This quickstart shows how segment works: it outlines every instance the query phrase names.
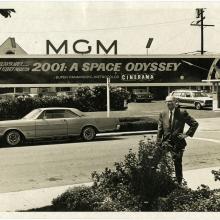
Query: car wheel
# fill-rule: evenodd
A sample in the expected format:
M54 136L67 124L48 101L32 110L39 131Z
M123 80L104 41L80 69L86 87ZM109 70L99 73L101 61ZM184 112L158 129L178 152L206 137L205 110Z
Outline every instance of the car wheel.
M5 135L5 143L9 146L16 146L20 144L22 142L23 138L20 132L16 130L10 130L12 131L8 131Z
M195 103L195 108L198 110L200 110L202 107L200 103Z
M84 141L90 141L94 139L96 135L96 131L94 127L90 126L85 127L82 131L81 136Z

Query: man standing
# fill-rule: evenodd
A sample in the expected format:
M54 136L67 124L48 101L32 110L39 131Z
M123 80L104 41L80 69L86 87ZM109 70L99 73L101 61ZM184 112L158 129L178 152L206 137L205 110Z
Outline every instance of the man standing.
M183 175L182 170L182 159L184 150L186 146L187 145L185 140L188 136L192 137L198 127L198 122L193 118L189 115L187 111L181 111L177 106L175 97L171 96L167 96L166 99L167 110L166 110L161 113L160 113L158 125L157 141L160 143L167 141L171 147L170 151L174 162L176 178L178 183L181 184L182 182ZM189 128L186 133L183 133L185 124L189 125Z

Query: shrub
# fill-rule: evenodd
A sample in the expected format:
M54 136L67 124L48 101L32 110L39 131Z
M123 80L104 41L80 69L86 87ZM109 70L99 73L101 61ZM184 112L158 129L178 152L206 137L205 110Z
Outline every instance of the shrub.
M124 100L128 100L129 94L129 92L122 88L112 87L110 89L110 102L111 110L121 110L125 109L124 102ZM106 87L102 86L98 86L93 89L94 96L96 97L95 101L95 105L98 109L100 111L106 111L107 107L107 94Z
M53 205L53 210L56 211L91 211L95 209L98 205L100 199L97 194L94 193L92 187L88 187L83 186L79 187L76 187L71 189L71 188L65 192L63 194L52 201Z
M166 198L160 199L159 205L161 211L191 211L195 212L208 211L220 211L220 197L219 193L215 190L210 190L209 186L201 185L197 190L193 190L186 187L175 190Z
M86 211L84 210L91 211L150 211L157 209L158 198L166 196L178 187L173 177L173 169L171 157L152 140L148 139L139 142L139 148L137 153L132 152L132 150L126 155L124 161L115 163L114 169L106 168L102 173L92 172L92 178L94 183L92 187L88 188L76 188L68 191L53 201L53 205L60 211ZM84 199L80 198L84 195L86 191Z
M106 87L97 86L97 88L96 86L93 90L95 98L96 97L95 101L95 105L99 111L106 111L107 107L107 94Z
M81 87L77 89L75 104L75 108L77 108L81 110L82 111L94 111L98 110L95 104L97 98L94 94L93 90L88 87Z
M124 101L129 99L129 92L124 89L119 87L120 88L111 88L110 93L110 102L112 107L110 108L113 110L119 110L124 109L126 108L124 104Z

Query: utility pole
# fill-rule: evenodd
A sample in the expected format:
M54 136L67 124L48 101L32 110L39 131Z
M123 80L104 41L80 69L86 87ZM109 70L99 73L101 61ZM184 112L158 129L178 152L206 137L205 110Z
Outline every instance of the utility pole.
M110 79L108 76L106 84L107 86L107 117L110 117Z
M197 8L196 11L196 18L200 20L194 21L191 23L191 26L200 26L201 30L201 50L198 52L201 52L201 54L204 54L205 50L204 52L204 27L213 26L215 25L212 25L204 24L205 16L204 17L204 12L205 8Z

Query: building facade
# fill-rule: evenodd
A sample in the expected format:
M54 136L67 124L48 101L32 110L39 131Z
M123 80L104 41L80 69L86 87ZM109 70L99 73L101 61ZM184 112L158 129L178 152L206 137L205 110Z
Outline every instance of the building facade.
M16 43L14 38L8 38L0 47L0 93L9 92L44 93L44 92L53 93L61 91L69 91L74 90L78 87L86 86L93 87L98 85L102 86L106 86L106 80L110 78L111 86L118 86L123 87L130 91L135 88L143 88L152 93L157 100L163 99L172 91L178 89L187 89L206 90L215 93L217 90L218 84L215 83L213 87L210 80L215 80L220 78L220 56L210 55L156 55L152 56L142 55L29 55Z

